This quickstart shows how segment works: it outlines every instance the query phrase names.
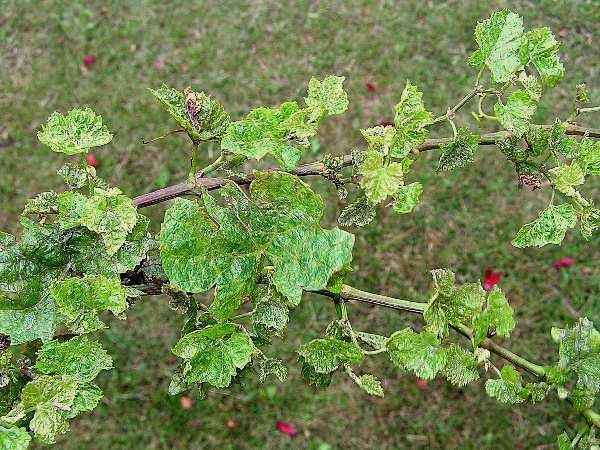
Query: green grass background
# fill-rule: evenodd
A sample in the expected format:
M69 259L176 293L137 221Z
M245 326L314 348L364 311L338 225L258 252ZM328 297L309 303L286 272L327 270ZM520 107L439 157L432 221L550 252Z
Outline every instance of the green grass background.
M536 120L543 122L568 115L575 84L586 79L598 101L600 5L597 1L357 1L166 1L146 0L87 2L0 0L0 229L18 232L17 221L24 200L40 191L61 188L55 172L65 159L47 151L34 135L50 113L86 104L102 115L115 135L113 143L97 151L99 173L132 196L186 178L189 146L180 134L145 146L140 142L175 127L146 89L165 83L180 88L190 85L210 93L225 104L234 119L241 117L251 108L303 97L309 77L333 73L345 75L351 104L346 114L330 120L322 127L316 151L305 160L318 158L317 152L341 153L363 144L359 129L389 118L407 78L422 88L427 107L440 114L466 91L476 75L465 59L475 49L472 34L475 23L501 7L509 7L524 16L527 27L549 25L560 37L567 75L557 88L546 94ZM160 297L146 298L129 311L127 322L113 320L103 339L115 361L115 369L102 375L99 381L107 396L92 414L74 421L71 433L56 445L61 449L305 449L495 448L553 448L557 434L578 424L574 413L553 396L539 405L508 407L484 396L482 381L457 390L440 379L420 390L413 375L399 373L382 354L363 365L383 379L386 399L369 398L340 375L328 390L316 391L303 385L296 362L295 347L320 334L335 313L331 304L318 296L305 295L302 305L292 314L288 333L272 347L290 366L288 383L270 383L214 393L186 410L166 392L170 372L177 362L170 351L183 320ZM557 351L548 334L552 325L565 325L581 314L599 320L599 237L585 242L573 231L560 247L518 250L509 244L519 225L532 219L549 200L547 191L530 192L516 188L513 169L494 148L482 148L473 166L440 177L432 170L438 153L430 151L417 162L409 181L420 181L426 186L420 207L412 214L399 217L381 209L377 222L356 232L355 269L350 281L355 287L421 301L429 290L429 268L450 266L458 272L460 281L477 280L488 266L505 273L501 285L516 311L518 326L507 346L542 364L555 360ZM355 328L387 334L418 321L404 314L356 304L350 312ZM312 181L328 199L327 220L332 223L342 207L331 187ZM293 423L300 432L294 440L274 430L277 419ZM553 260L565 256L575 257L576 265L559 273L550 266ZM82 58L91 53L98 61L88 70L82 69ZM146 210L159 224L163 207ZM206 146L205 163L217 154L218 148ZM588 194L598 197L598 183L589 182ZM448 135L451 129L440 124L433 134ZM459 123L475 126L466 113L460 114ZM365 88L366 81L377 85L374 94ZM594 116L582 121L594 127Z

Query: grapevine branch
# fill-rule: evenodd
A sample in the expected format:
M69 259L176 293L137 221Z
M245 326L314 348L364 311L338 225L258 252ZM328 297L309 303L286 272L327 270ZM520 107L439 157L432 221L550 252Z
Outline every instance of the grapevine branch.
M363 291L347 285L343 285L339 297L344 300L361 302L422 315L428 303L409 301ZM487 338L479 344L479 347L487 350L506 360L512 364L523 369L543 381L546 377L546 373L543 366L534 363L512 352L506 348L496 343L491 338ZM590 424L600 428L600 414L590 409L582 411L582 414ZM469 327L461 324L452 326L456 331L471 341L473 331ZM338 295L328 291L318 291L319 294L334 298Z
M428 303L410 301L364 291L358 289L348 285L343 285L339 294L328 290L312 291L311 292L331 298L335 300L354 301L422 315ZM543 366L536 364L498 344L488 337L481 342L478 346L502 358L512 364L526 371L540 380L545 381L546 373ZM134 286L148 295L158 295L163 294L160 285L154 284L147 284ZM590 409L581 412L590 424L600 428L600 414ZM473 335L473 330L463 324L451 325L454 330L471 341Z
M195 183L183 182L172 185L165 188L143 194L133 199L134 205L139 208L143 208L192 193L198 188L203 188L210 191L220 188L229 180L241 185L249 184L253 178L251 174L241 177L222 178L218 177L204 177L205 170L197 173ZM326 167L321 161L313 161L299 166L291 172L299 177L321 175ZM587 136L600 139L600 128L588 128L571 124L566 129L568 135ZM498 141L511 137L512 133L504 131L482 134L479 139L479 145L493 145ZM440 138L428 140L415 148L416 152L422 152L437 149L441 146L452 142L453 138ZM352 166L353 160L352 155L344 155L341 163L342 167ZM268 170L282 170L273 168ZM545 128L551 128L547 124Z

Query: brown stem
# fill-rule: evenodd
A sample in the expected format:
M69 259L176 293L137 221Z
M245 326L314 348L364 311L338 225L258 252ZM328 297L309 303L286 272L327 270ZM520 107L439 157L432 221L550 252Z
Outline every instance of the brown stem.
M194 187L190 183L186 181L138 196L133 199L134 206L141 208L153 205L185 195L193 192ZM208 190L213 190L222 187L228 179L241 185L250 183L254 177L250 174L242 178L238 177L227 178L211 177L205 178L201 176L196 177L195 189L202 187ZM321 175L325 167L323 163L319 161L313 162L301 165L291 172L298 176L306 176ZM595 138L600 138L600 129L587 128L572 124L567 126L566 134L583 136L584 135ZM506 139L512 135L508 130L480 135L479 145L493 145L499 140ZM443 138L439 139L430 139L414 149L418 152L436 149L445 144L452 142L452 138ZM352 165L352 155L343 155L342 167L347 167ZM271 168L270 171L281 170L277 168ZM552 126L546 125L545 127L549 128Z

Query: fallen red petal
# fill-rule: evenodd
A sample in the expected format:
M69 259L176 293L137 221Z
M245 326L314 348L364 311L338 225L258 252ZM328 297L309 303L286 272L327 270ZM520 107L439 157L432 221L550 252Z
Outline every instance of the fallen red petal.
M418 378L416 382L417 387L421 390L423 390L427 389L428 385L428 380Z
M191 409L193 405L193 401L190 397L186 396L182 396L180 400L181 405L182 409L187 410Z
M96 167L97 165L97 161L96 157L93 153L89 153L86 155L86 159L89 166Z
M281 422L280 421L276 422L276 429L282 433L286 434L291 437L295 437L298 433L295 427L291 424L285 422Z
M560 259L553 262L553 267L558 270L562 268L571 266L575 264L575 260L573 258L569 257L565 257Z
M96 57L92 55L85 55L83 59L83 64L87 67L89 67L96 63Z
M483 286L484 289L489 291L490 290L501 280L503 275L499 272L495 272L491 269L486 269L484 273L484 277Z
M370 82L366 82L365 85L367 91L372 92L376 92L377 89L375 84L374 84Z

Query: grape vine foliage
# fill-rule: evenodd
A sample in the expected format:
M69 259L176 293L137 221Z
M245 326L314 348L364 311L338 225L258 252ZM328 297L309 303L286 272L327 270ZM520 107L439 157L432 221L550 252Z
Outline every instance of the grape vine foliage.
M442 377L458 388L481 379L487 395L506 404L542 402L548 398L567 401L581 422L575 432L567 429L555 439L559 448L598 448L599 414L592 409L600 391L600 333L586 317L548 331L549 347L555 354L549 365L536 364L500 345L517 326L509 300L498 286L486 292L478 281L462 282L450 268L431 269L431 289L417 302L365 292L344 283L352 267L354 234L377 217L378 208L388 206L398 215L409 214L418 206L425 186L411 179L411 164L425 151L439 151L434 171L468 170L483 146L493 145L515 169L515 181L524 188L550 193L548 205L527 223L516 227L512 245L518 248L558 245L577 226L583 239L589 239L600 226L600 211L584 192L586 179L600 175L600 130L578 126L578 117L600 109L591 105L585 84L575 86L572 115L549 124L535 124L532 120L544 92L559 83L565 74L557 40L549 28L526 29L519 14L502 9L476 25L474 53L467 59L475 78L472 89L440 116L428 110L417 85L408 80L394 109L394 123L362 129L363 146L346 154L326 155L319 161L300 164L323 122L346 111L349 103L342 75L310 79L305 99L252 109L246 116L234 121L219 102L204 92L163 86L150 90L190 140L190 177L182 183L132 198L100 178L84 157L91 149L111 143L113 136L103 119L89 108L53 113L38 132L38 139L53 151L70 158L58 172L66 187L60 192L44 192L24 204L18 236L0 232L0 450L23 450L35 439L50 445L70 429L72 419L97 407L104 393L94 381L102 371L113 369L113 361L98 339L111 314L123 320L141 296L168 295L172 309L184 317L180 337L171 347L179 362L173 370L168 392L175 396L194 388L203 396L249 377L287 379L287 366L268 349L275 338L283 338L292 310L300 304L304 291L330 298L336 314L322 335L310 337L296 351L305 382L323 389L340 377L347 377L368 395L384 397L382 380L360 367L369 358L427 380ZM388 336L353 328L348 308L349 302L362 302L421 315L423 327L400 329ZM324 227L325 201L306 182L312 175L332 184L346 206L338 213L338 227ZM172 199L156 236L142 208ZM460 110L470 105L480 131L488 125L501 131L482 133L457 124ZM221 154L207 167L198 167L206 141L220 144ZM430 129L447 123L453 134L446 139L429 139ZM458 345L454 332L466 338Z

